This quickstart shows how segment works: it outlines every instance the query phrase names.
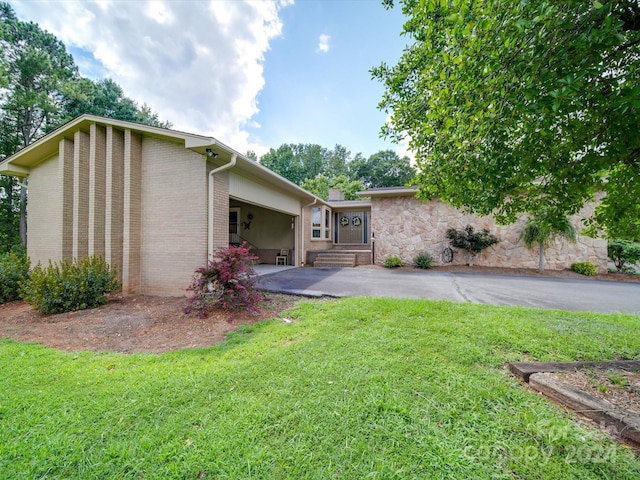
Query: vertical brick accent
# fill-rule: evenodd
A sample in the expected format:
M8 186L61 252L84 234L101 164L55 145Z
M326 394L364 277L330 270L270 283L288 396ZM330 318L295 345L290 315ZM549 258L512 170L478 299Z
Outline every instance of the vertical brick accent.
M74 181L74 143L67 139L62 139L59 144L58 181L61 188L61 225L62 245L61 258L51 258L55 260L65 259L70 261L73 257L73 230L74 208L74 195L73 191Z
M111 266L117 266L118 280L122 283L123 241L124 167L124 133L109 126L106 129L105 190L105 259Z
M104 256L105 252L105 223L106 179L106 135L104 127L93 124L90 127L89 177L89 201L88 224L88 254Z
M141 292L141 257L140 253L141 243L141 167L142 141L141 137L130 130L124 130L124 192L123 211L123 251L122 274L123 293L129 294Z
M224 171L214 175L214 216L213 239L214 253L219 248L223 248L229 246L229 171Z
M88 255L88 232L89 210L89 135L81 131L76 131L74 137L74 152L73 193L73 257L78 258Z

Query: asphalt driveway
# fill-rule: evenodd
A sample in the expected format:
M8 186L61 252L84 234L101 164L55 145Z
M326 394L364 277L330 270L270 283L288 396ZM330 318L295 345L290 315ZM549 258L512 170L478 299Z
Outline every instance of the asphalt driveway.
M310 296L367 296L440 299L464 302L503 305L513 305L552 309L601 312L605 313L622 312L640 315L640 283L630 283L598 280L497 274L355 268L294 268L261 275L257 280L258 287L266 291L278 292Z

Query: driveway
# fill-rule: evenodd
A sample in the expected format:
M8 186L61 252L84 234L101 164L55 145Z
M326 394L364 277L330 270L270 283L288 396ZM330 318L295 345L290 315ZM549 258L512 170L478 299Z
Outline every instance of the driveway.
M513 305L551 309L601 312L605 313L622 312L640 315L640 283L633 283L598 280L499 274L396 270L369 268L307 268L289 269L261 275L256 281L259 288L268 291L311 296L368 296L437 299L497 305Z

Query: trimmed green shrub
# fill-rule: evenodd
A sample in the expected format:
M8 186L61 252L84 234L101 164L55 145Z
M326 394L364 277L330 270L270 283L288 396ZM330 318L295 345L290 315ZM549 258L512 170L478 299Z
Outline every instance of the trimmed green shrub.
M403 266L403 260L396 256L390 256L392 257L387 257L385 260L384 266L387 268L394 268Z
M413 259L413 263L416 268L424 269L428 269L432 267L432 262L433 260L431 255L426 251L424 251L419 254Z
M595 276L597 272L596 271L596 266L589 262L578 262L571 264L571 270L577 273L588 276Z
M11 252L0 255L0 304L6 303L20 299L20 285L28 279L30 262L29 259L24 252Z
M640 262L640 245L624 240L613 240L608 243L608 256L614 263L618 272L633 271L633 269L629 269L627 265Z
M108 302L106 294L119 289L116 272L100 257L91 256L76 260L72 263L66 260L54 264L50 261L48 267L43 267L39 264L31 271L30 280L24 285L21 293L24 300L42 313L50 314L81 310L98 306Z
M259 258L251 253L245 241L242 245L218 249L215 259L196 270L191 285L186 289L195 293L187 299L187 307L183 310L188 314L195 310L201 318L206 318L212 309L217 307L229 310L246 309L253 311L258 311L256 303L264 299L264 295L255 288L252 276L254 272L251 266L251 262Z

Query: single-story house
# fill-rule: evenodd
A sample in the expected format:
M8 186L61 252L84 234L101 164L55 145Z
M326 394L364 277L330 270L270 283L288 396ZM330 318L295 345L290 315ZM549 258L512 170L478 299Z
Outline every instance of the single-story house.
M438 264L446 228L470 223L496 231L502 242L479 257L475 264L534 268L538 257L518 243L515 227L496 227L492 220L466 216L437 201L425 203L415 200L415 191L404 187L362 191L363 200L345 201L335 194L326 202L213 138L92 115L82 115L43 137L0 163L0 173L28 178L28 252L33 264L97 254L117 268L124 294L183 295L195 270L213 256L218 248L246 241L263 263L309 264L326 265L337 260L326 255L338 252L351 258L350 264L382 263L387 255L398 255L408 263L418 251L429 250ZM576 245L560 245L548 253L548 268L567 268L572 261L591 261L606 269L606 242L581 237ZM458 254L453 262L465 263Z

